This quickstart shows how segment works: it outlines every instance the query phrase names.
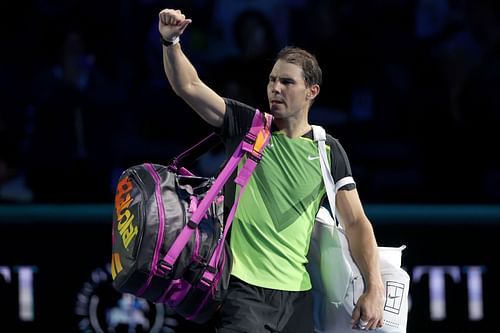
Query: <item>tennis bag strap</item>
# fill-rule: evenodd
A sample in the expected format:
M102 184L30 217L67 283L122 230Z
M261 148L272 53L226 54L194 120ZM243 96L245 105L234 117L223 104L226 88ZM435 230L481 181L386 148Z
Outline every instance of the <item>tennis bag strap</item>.
M214 132L213 132L190 148L179 155L175 157L167 164L170 171L186 176L193 176L195 175L185 168L180 165L184 165L188 164L194 161L204 154L208 151L218 146L221 142L220 137Z
M226 221L222 238L214 252L206 268L200 281L207 287L211 286L217 271L216 267L222 252L224 242L233 219L241 196L245 189L251 175L253 171L262 158L262 153L270 138L271 133L270 129L272 121L272 116L256 110L251 127L219 175L210 189L201 201L193 214L162 260L160 260L159 266L167 275L171 271L174 264L178 258L213 201L236 168L245 154L249 157L235 179L235 183L240 186L240 192L238 197L234 203Z

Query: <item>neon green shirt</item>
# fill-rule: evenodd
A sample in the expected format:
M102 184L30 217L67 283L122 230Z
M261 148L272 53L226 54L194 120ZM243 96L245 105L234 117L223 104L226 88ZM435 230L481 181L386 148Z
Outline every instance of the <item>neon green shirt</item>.
M231 231L231 246L234 258L232 274L251 284L268 288L295 291L307 290L312 287L306 267L311 231L315 218L325 191L323 184L317 146L313 140L304 137L291 139L281 132L273 132L270 142L266 148L262 160L254 172L240 201Z
M325 190L322 179L317 144L313 141L311 133L299 138L289 138L282 132L273 130L271 140L264 151L262 159L252 174L246 189L240 200L232 225L230 242L233 258L232 274L247 283L266 288L291 291L302 291L311 289L311 282L306 267L311 233L316 214L325 195ZM226 146L226 153L229 157L250 126L253 117L254 109L236 101L226 99L226 115L221 133ZM327 154L333 159L332 172L335 180L351 175L350 165L341 145L332 136L327 136L327 150L334 154ZM226 200L226 209L231 209L231 199L239 193L239 186L234 192L234 183L230 180L225 190Z

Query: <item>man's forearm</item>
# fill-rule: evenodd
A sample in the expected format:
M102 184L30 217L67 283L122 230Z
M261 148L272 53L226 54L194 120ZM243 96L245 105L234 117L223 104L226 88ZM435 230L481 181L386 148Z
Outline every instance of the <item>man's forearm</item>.
M365 280L365 284L368 291L375 289L379 292L383 292L383 285L380 273L379 264L379 257L377 244L373 233L373 229L369 221L367 220L355 224L349 232L350 235L349 240L352 254Z
M225 111L225 100L201 81L195 68L191 63L183 52L179 43L180 37L185 29L192 21L188 19L179 10L165 9L159 13L159 30L161 35L163 46L163 53L164 71L171 86L175 93L180 97L198 114L207 122L211 125L217 127L222 127Z
M176 44L169 46L163 46L163 56L164 70L168 80L172 88L176 94L182 97L195 83L200 81L196 70L194 67L182 51L180 44Z

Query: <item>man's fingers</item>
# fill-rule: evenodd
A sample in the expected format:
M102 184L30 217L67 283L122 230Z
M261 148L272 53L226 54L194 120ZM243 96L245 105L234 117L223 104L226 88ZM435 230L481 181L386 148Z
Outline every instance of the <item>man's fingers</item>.
M165 25L180 25L187 21L184 14L183 14L178 10L165 9L160 12L159 16L160 16L161 23ZM189 24L192 20L188 20L190 21Z
M192 21L191 19L186 19L185 15L179 10L165 9L159 12L159 19L158 28L164 39L170 40L174 40L182 34L186 28Z
M359 319L360 321L361 313L359 307L356 306L353 311L351 319L352 328L356 328L358 324Z
M187 19L185 20L181 23L180 30L181 35L186 28L192 21L191 19Z

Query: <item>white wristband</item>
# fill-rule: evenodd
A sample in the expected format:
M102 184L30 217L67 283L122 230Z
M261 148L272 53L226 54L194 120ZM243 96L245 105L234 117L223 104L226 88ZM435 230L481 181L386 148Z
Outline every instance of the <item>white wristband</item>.
M165 39L161 36L160 38L163 45L165 45L167 47L174 45L180 42L180 38L181 37L177 36L172 40L167 40Z

